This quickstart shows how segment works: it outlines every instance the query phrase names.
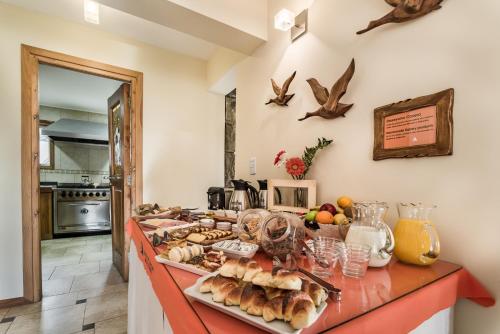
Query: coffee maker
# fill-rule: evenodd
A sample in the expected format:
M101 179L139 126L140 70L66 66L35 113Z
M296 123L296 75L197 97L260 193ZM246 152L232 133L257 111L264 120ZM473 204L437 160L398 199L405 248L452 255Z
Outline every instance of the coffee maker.
M211 210L215 210L224 209L226 201L225 200L225 192L224 188L220 187L210 187L207 192L208 198L208 209Z

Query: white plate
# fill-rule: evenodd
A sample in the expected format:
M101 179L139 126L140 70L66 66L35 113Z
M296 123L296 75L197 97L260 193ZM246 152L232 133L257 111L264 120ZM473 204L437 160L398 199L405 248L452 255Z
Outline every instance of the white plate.
M242 242L242 243L247 244L252 248L248 251L239 251L231 249L220 247L223 243L228 241L231 242L238 242L235 240L228 240L224 241L221 241L216 243L212 245L212 249L218 251L222 251L230 258L237 258L246 257L251 258L255 255L259 248L258 245L247 243Z
M180 269L190 272L191 272L197 275L203 276L212 273L210 272L202 269L190 264L176 262L168 260L164 258L159 255L157 255L156 257L155 255L155 260L160 263L161 263Z
M267 323L262 317L250 315L240 309L239 306L226 306L222 303L217 303L212 300L212 293L202 293L198 291L203 281L212 276L218 275L218 271L199 278L194 285L184 290L184 294L202 303L220 311L268 332L279 334L283 333L294 334L298 334L303 330L295 330L288 324L281 320L275 320ZM324 302L317 308L317 313L313 323L317 320L325 309L328 303Z

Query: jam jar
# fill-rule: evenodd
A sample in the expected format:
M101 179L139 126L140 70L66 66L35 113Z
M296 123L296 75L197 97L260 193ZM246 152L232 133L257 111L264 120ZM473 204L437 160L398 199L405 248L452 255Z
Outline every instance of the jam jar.
M271 257L277 256L280 260L285 261L288 254L298 257L302 249L302 243L304 240L306 235L306 231L302 221L297 215L279 212L280 213L273 213L266 218L262 224L261 231L261 245L264 251Z
M266 217L270 215L270 212L264 209L249 209L240 213L237 220L238 232L239 239L242 241L259 245L261 244L261 227L263 222Z

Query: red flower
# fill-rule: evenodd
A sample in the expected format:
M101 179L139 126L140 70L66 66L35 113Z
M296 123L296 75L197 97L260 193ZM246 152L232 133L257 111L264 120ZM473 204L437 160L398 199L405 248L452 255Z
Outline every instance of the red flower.
M301 158L297 157L293 157L293 158L288 159L286 163L286 167L287 173L293 176L297 177L302 175L305 171L306 167L304 162Z
M278 167L282 165L283 163L283 159L286 152L285 150L280 150L275 157L274 161L274 165Z

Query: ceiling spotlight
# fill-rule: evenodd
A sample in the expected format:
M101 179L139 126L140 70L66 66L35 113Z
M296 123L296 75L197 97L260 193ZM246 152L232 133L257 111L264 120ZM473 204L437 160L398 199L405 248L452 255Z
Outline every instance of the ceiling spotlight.
M95 24L99 24L99 5L97 2L89 0L84 0L84 18L87 22Z
M274 20L274 25L275 29L281 30L284 31L288 31L294 25L295 21L295 13L294 13L287 9L282 9L275 15Z

